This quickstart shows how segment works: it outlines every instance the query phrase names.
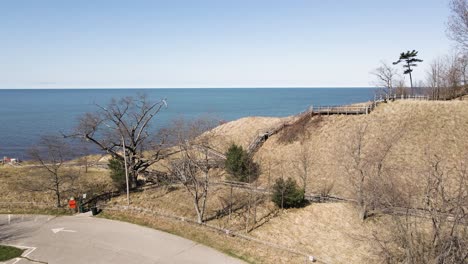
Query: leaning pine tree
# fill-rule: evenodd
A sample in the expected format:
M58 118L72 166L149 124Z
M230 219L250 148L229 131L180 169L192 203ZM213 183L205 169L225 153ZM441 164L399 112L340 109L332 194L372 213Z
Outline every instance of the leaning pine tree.
M408 74L410 78L410 84L412 89L413 87L412 74L411 74L413 70L412 67L416 67L418 62L423 62L423 60L419 59L416 58L419 51L413 50L412 51L402 52L399 57L398 61L392 63L395 65L401 63L399 62L403 62L405 63L403 66L404 70L404 74Z

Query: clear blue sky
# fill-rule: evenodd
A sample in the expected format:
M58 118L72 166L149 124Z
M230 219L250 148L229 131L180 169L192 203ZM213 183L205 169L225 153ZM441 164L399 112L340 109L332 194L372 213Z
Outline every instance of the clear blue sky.
M415 48L426 62L449 51L451 43L445 36L445 25L449 12L446 0L258 0L188 0L184 1L102 0L73 1L59 0L0 0L0 88L81 87L327 87L371 86L372 77L369 73L382 60L395 61L401 51ZM425 71L423 65L413 73L416 79L422 79Z

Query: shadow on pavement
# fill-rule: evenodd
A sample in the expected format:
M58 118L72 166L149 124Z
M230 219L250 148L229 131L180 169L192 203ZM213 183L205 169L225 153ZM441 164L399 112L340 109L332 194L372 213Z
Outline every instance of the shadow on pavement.
M10 225L6 223L0 223L0 243L3 242L8 242L6 241L21 239L27 237L26 234L30 231L28 230L15 225L14 224Z

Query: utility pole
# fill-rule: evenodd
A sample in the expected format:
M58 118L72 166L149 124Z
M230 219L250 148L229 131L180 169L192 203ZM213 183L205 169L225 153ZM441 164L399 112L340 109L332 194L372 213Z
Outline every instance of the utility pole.
M127 161L126 155L125 142L124 138L122 135L123 151L124 159L124 163L126 179L126 183L127 199L127 205L130 205L129 192L129 180L128 176Z

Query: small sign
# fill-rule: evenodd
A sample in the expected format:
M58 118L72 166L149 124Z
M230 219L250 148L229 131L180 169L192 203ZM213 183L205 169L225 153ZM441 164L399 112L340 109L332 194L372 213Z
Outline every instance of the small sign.
M76 201L74 200L70 200L69 203L69 208L72 209L76 209Z
M86 199L87 194L85 192L83 195L83 199Z

